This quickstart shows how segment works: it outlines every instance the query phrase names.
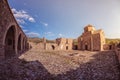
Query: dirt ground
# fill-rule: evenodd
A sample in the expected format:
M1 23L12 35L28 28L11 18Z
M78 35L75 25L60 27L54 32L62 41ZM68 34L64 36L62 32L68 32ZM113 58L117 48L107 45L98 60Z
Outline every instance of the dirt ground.
M120 75L118 67L118 63L117 63L114 51L106 51L98 52L80 51L44 51L32 49L30 50L24 54L18 57L20 58L14 57L16 58L9 59L1 63L0 64L0 80L120 80Z

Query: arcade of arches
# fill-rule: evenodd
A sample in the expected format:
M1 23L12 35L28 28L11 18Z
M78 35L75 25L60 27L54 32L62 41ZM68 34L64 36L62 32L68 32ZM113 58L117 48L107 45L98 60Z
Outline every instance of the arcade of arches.
M0 21L0 60L2 60L7 58L7 59L12 57L16 55L19 55L29 49L29 45L27 41L27 38L25 34L19 26L15 19L11 10L7 1L8 0L0 0L0 12L1 10L0 18L1 16Z

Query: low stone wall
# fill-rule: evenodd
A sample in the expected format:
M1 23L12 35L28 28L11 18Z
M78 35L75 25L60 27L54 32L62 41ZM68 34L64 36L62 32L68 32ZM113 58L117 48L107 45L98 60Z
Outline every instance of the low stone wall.
M120 65L120 48L116 48L115 50L117 58L119 62Z

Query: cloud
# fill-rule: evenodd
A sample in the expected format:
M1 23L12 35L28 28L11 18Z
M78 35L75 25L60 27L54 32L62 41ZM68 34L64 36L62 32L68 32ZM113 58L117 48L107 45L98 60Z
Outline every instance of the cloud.
M23 30L23 32L27 33L29 31L27 30Z
M33 19L32 17L28 19L30 22L35 22L34 17Z
M18 25L22 28L25 28L21 25Z
M47 23L44 24L47 28L48 24Z
M16 18L17 22L21 24L25 24L25 21L22 19L18 19L17 17L17 20Z
M45 32L44 34L47 36L52 37L50 36L55 36L55 34L51 32Z
M39 23L43 24L46 28L48 25L48 23L42 22L42 21Z
M60 33L61 34L58 34L59 37L63 37L64 35Z
M25 34L29 37L39 37L41 35L39 33L31 32Z
M35 19L26 12L27 11L21 10L18 11L14 8L11 9L18 23L23 24L25 24L25 20L29 21L30 22L35 22Z

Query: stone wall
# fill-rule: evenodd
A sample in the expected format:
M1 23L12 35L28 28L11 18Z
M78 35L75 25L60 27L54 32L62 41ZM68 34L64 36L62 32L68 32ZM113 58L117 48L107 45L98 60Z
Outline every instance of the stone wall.
M36 49L39 48L39 50L72 50L73 48L73 39L61 38L57 38L55 42L53 43L46 42L46 40L47 39L43 38L43 42L42 42L38 44L37 45Z
M103 50L115 50L116 46L115 48L115 44L104 44L103 48L105 49Z
M59 48L57 49L62 50L72 50L73 46L73 39L63 38L58 38L57 37L56 42Z
M119 62L120 65L120 48L115 47L117 48L115 50L117 58Z
M14 53L14 55L21 53L25 51L27 46L27 38L23 31L22 30L19 26L14 17L7 1L8 0L0 0L0 59L3 59L7 57L5 56L7 56ZM11 49L11 50L7 48L8 47L12 48ZM8 53L6 53L6 50L10 52ZM20 45L20 48L18 44L19 42L21 46ZM20 34L21 36L19 39ZM18 46L19 47L19 51L18 48ZM11 33L11 37L10 35Z

